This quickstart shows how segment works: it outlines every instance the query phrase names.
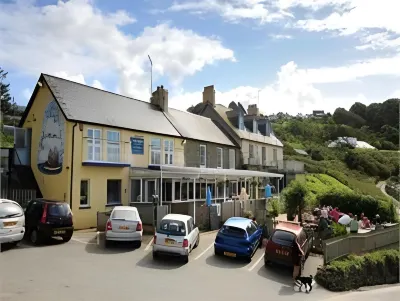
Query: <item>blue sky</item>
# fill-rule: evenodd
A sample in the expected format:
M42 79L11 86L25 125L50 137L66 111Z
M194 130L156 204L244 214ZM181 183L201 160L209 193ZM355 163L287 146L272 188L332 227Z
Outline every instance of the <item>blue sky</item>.
M322 109L333 112L336 107L349 108L356 100L364 103L381 102L391 97L400 97L400 26L396 12L400 10L400 4L390 0L267 0L176 0L117 0L74 0L68 1L32 0L0 1L0 57L1 67L10 72L7 79L11 84L11 92L18 104L26 104L41 72L47 73L144 100L148 100L150 91L150 69L147 54L153 59L153 87L162 84L169 89L170 106L183 110L201 101L203 87L215 84L217 102L226 105L231 101L240 101L246 105L257 102L264 113L288 112L292 114L308 113L314 109Z

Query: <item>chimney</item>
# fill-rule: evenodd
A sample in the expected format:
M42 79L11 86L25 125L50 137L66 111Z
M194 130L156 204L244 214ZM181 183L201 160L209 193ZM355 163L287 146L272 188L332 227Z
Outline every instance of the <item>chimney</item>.
M161 84L161 88L160 86L157 86L157 90L152 93L152 96L150 100L151 104L156 106L160 108L162 111L167 112L168 112L168 90L164 89L164 88Z
M260 116L260 114L259 109L258 109L256 104L253 104L248 106L248 110L247 111L248 115L253 116Z
M203 96L203 103L206 104L207 102L211 104L214 108L215 104L215 93L214 86L212 85L210 86L204 87Z

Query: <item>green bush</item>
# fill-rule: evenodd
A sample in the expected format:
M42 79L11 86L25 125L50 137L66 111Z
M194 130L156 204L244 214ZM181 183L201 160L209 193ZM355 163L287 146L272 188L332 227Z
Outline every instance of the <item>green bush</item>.
M331 226L333 231L333 237L343 236L348 234L347 231L346 226L342 225L338 223L333 222Z
M323 267L318 269L315 279L322 286L331 291L345 291L357 289L364 286L370 286L386 284L393 284L399 282L399 268L400 250L382 250L363 255L361 256L351 255L344 259L334 261Z
M359 216L362 212L371 220L376 214L380 215L382 221L397 221L397 215L393 203L388 201L378 199L371 196L362 195L358 193L349 191L343 191L339 192L338 191L334 192L329 192L317 196L320 205L330 205L333 207L338 207L342 212L347 213L351 213Z

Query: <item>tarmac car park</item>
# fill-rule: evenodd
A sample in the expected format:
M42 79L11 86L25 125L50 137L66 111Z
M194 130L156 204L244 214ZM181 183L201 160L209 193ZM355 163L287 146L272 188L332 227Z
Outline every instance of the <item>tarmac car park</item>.
M190 296L191 300L197 301L206 298L213 300L231 299L236 300L279 297L280 300L320 300L333 295L316 285L311 294L300 294L293 289L290 269L264 267L264 249L257 249L251 263L235 258L214 255L214 244L217 232L200 233L200 244L191 252L189 263L185 264L180 260L172 257L154 261L152 255L152 236L143 235L140 249L135 244L117 243L106 249L104 233L77 231L67 244L55 239L49 244L37 248L24 241L16 247L9 247L0 254L0 278L2 282L0 293L0 300L12 301L39 300L43 301L90 300L103 300L118 299L125 300L133 296L145 300L154 300L175 301L178 296ZM317 265L322 264L322 258L310 256L304 270L305 274L315 274Z

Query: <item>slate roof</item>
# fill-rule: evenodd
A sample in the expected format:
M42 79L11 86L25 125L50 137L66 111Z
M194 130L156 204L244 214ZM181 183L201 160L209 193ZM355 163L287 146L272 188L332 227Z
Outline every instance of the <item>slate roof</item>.
M165 114L181 135L186 138L193 139L227 145L234 146L230 139L216 126L210 118L205 117L187 112L181 111L175 109L169 108L168 112L165 112Z
M175 109L169 108L167 112L163 112L157 107L147 102L116 94L50 75L42 74L40 80L44 80L47 84L59 105L65 117L68 121L94 124L144 132L154 133L163 135L179 137L232 146L234 145L213 122L211 119ZM28 104L27 108L20 122L20 126L22 126L26 118L30 108L40 86L37 85Z

